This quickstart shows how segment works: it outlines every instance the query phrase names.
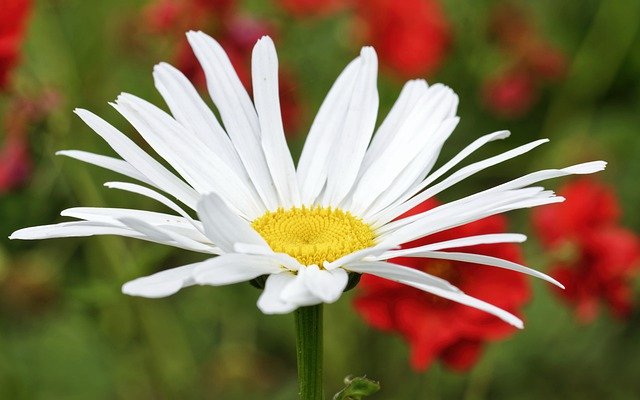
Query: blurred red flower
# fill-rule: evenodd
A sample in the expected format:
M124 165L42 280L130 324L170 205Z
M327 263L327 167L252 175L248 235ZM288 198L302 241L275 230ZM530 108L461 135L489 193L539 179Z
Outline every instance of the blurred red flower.
M374 46L379 55L381 64L400 76L410 78L433 73L442 63L451 42L451 27L438 1L434 0L356 0L356 13L359 19L359 25L364 41Z
M510 71L486 82L483 91L483 100L487 108L496 114L505 117L517 117L522 115L530 109L537 95L538 89L533 77L527 70L520 70L518 71Z
M556 81L564 77L567 67L567 63L565 54L551 45L542 35L535 26L530 12L520 4L508 2L499 5L492 10L489 26L490 32L509 59L508 66L496 77L490 77L484 84L483 101L488 110L501 117L513 118L519 117L528 112L536 101L543 82Z
M612 189L590 178L583 178L569 183L560 189L559 193L568 199L565 203L552 205L537 209L533 214L533 223L543 245L554 259L551 274L566 286L566 290L556 293L575 308L576 315L581 322L589 322L597 316L600 301L606 303L615 316L624 317L632 310L632 291L630 279L640 271L640 242L636 234L619 226L620 211L616 196Z
M327 15L344 9L351 0L278 0L280 7L292 14L298 17L309 17Z
M253 46L263 35L276 36L277 32L274 26L264 20L242 15L237 7L235 0L160 0L146 7L145 13L146 27L152 33L168 35L177 39L175 47L174 61L177 67L197 86L201 88L207 86L203 71L184 36L184 32L190 29L201 29L214 36L224 48L240 79L247 89L251 91L251 76L250 63ZM280 99L285 133L292 134L298 130L302 109L299 100L294 75L285 68L280 68Z
M32 5L30 0L0 0L0 91L9 85L10 77L10 73L17 63L20 57L20 50L26 26L26 22L31 10Z
M356 309L369 324L379 329L398 333L404 337L411 349L411 366L417 370L425 370L438 358L451 368L460 371L468 370L478 361L485 343L505 338L514 332L515 328L490 315L475 309L428 294L401 284L365 274L361 280L358 293L354 303ZM517 315L531 296L527 280L523 275L502 269L461 262L415 258L398 258L389 261L421 270L448 280L470 295L486 301ZM404 249L465 236L505 232L507 219L500 215L496 215L406 244ZM502 258L522 264L522 257L519 246L512 244L494 244L465 247L462 251ZM428 200L400 217L402 218L428 210L438 205L435 200Z

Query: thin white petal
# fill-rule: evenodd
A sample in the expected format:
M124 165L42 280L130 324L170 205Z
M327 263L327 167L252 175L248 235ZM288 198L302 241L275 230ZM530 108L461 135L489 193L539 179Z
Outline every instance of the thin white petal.
M523 154L530 151L544 143L548 142L548 139L540 139L500 154L469 165L460 169L439 183L427 189L384 215L384 217L380 217L374 225L376 227L394 219L413 208L427 199L432 197L444 190L465 179L474 174L492 166Z
M205 33L192 31L187 33L188 40L205 73L210 96L218 109L225 127L236 150L240 157L245 168L264 204L270 211L278 207L277 197L266 160L260 144L261 138L260 128L257 114L249 96L236 74L228 57L219 43Z
M284 272L277 274L272 274L267 278L264 289L258 300L257 305L262 312L266 314L283 314L288 313L296 309L297 305L282 300L281 297L282 290L295 279L295 275L288 272Z
M69 237L84 237L98 235L116 235L141 239L145 239L144 235L139 232L124 227L120 225L90 221L74 221L55 224L37 226L20 229L12 233L8 239L34 240Z
M123 217L118 220L131 229L139 232L156 242L193 251L212 254L218 252L210 246L197 241L190 238L164 228L150 224L143 220L131 217Z
M362 261L352 263L344 266L343 268L349 271L372 274L387 279L397 281L404 280L416 282L454 292L460 292L460 290L444 279L437 277L419 270L392 263L381 261Z
M101 118L86 110L76 109L75 113L110 145L124 160L128 162L137 170L144 175L158 188L170 194L194 210L199 196L197 192L183 181L177 177L145 152L132 141L123 134Z
M565 288L562 284L553 278L543 273L525 266L506 260L494 257L483 255L467 253L457 252L420 251L417 251L412 253L403 254L402 257L421 257L435 259L440 259L465 262L491 266L511 270L533 276L544 280L562 288Z
M359 173L361 164L373 133L377 116L379 102L377 88L377 55L372 47L364 47L361 51L362 70L357 78L338 140L334 141L331 151L331 159L327 173L327 184L324 205L338 205L351 190Z
M444 290L439 288L410 281L399 281L399 282L438 296L487 312L520 329L523 329L523 323L521 319L510 313L502 309L483 301L460 292L455 292Z
M163 204L177 213L192 224L199 231L203 232L201 225L196 223L184 210L171 200L159 193L155 191L140 185L124 182L108 182L103 185L109 188L117 189L139 194L153 199Z
M166 63L160 63L154 67L154 79L156 87L162 95L176 120L194 134L200 145L206 146L209 150L217 155L240 176L247 175L243 165L229 138L213 113L200 96L187 77L174 67Z
M334 142L338 140L344 121L348 107L349 100L353 92L357 77L362 67L361 57L358 57L347 65L341 73L329 91L318 112L313 122L303 148L297 167L297 175L301 193L302 203L309 205L315 202L325 186L328 170L331 160L331 153Z
M197 138L165 112L149 102L132 95L124 93L118 96L117 102L113 105L138 131L155 150L161 156L166 160L197 190L201 193L216 191L240 212L252 218L262 214L266 210L252 192L252 187L248 187L241 179L222 159L202 145Z
M339 268L331 271L322 269L315 265L312 265L305 268L305 283L308 289L316 296L326 303L332 303L338 300L345 288L348 282L348 273L343 269Z
M353 262L359 261L367 257L375 257L380 255L390 250L399 247L395 245L376 245L371 247L359 250L341 257L331 262L324 261L323 267L328 270L332 270L343 266Z
M122 292L127 295L144 297L149 298L159 298L169 296L176 293L181 289L196 284L192 278L192 271L201 263L195 263L166 270L148 276L135 279L126 283L122 287Z
M521 243L527 240L527 236L520 234L505 233L503 234L489 234L465 237L421 246L412 248L393 251L384 254L380 257L376 258L383 260L398 257L402 257L408 254L425 251L431 251L487 244L508 243Z
M376 215L367 215L367 219L378 218L378 213L383 214L394 209L421 191L429 185L445 174L467 157L484 145L492 141L504 139L510 136L510 131L500 131L485 135L477 139L465 148L450 160L431 174L418 185L391 205L384 209L380 212L376 212Z
M268 246L264 240L251 226L248 222L233 212L216 193L210 193L202 196L198 204L198 214L204 226L206 235L215 243L226 252L234 253L234 243L244 243L264 246Z
M256 44L253 50L252 61L252 76L255 107L259 118L259 123L262 135L261 144L274 184L279 196L280 202L287 208L301 205L300 195L293 160L286 142L281 115L278 81L278 59L273 41L265 35Z
M121 174L151 185L154 186L153 182L152 182L127 162L123 160L111 157L78 150L63 150L55 153L57 155L62 155L104 168Z
M200 263L193 272L194 280L201 285L211 285L215 286L224 285L247 281L266 274L276 274L283 271L279 264L273 260L263 256L240 254L225 254Z
M279 262L283 266L292 271L296 271L304 266L293 257L285 253L275 253L270 247L262 245L258 245L242 243L234 243L234 249L237 253L260 255L267 256Z

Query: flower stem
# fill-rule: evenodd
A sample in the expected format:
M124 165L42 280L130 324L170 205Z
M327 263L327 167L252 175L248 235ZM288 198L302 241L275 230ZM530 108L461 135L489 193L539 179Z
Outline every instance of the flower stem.
M302 400L323 400L324 396L323 391L323 327L322 304L318 305L298 308L295 312L297 362L298 376L299 398Z

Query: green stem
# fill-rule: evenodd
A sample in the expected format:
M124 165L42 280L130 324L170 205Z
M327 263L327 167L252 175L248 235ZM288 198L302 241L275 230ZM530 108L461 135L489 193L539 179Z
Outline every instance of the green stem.
M318 305L298 308L295 312L297 361L298 375L299 397L302 400L323 400L324 396L323 391L323 329L322 304Z

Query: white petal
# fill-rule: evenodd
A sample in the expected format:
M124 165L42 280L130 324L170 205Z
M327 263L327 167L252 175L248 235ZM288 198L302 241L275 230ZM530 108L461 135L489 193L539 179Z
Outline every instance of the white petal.
M431 151L441 140L438 131L441 124L448 118L448 114L456 96L452 90L443 85L438 84L429 88L414 105L413 109L405 119L398 127L394 138L383 151L379 153L377 158L362 175L353 194L354 210L359 214L364 210L399 177L400 173L410 164L415 164L414 159L426 149Z
M86 110L76 109L75 113L110 145L124 160L128 162L137 170L144 175L158 188L170 194L191 208L195 209L199 194L145 152L132 141L108 123L94 114Z
M334 141L331 151L331 159L327 173L327 184L324 205L338 205L351 190L359 173L361 164L373 133L377 116L379 102L377 88L377 57L373 48L364 46L360 55L362 66L361 72L357 78L353 92L348 105L347 111L338 140Z
M187 32L187 38L204 70L210 95L219 111L225 127L235 148L239 155L245 168L264 204L270 211L278 207L277 197L266 160L260 144L261 137L258 117L250 98L236 74L228 57L218 42L202 32L192 32Z
M444 290L439 288L410 281L399 281L399 282L438 296L487 312L520 329L523 329L523 322L516 316L504 310L483 301L460 292L455 292Z
M460 292L460 290L444 279L437 277L419 270L392 263L380 261L362 261L352 263L344 266L343 268L349 271L372 274L383 278L398 281L403 280L417 282L426 285L437 287L447 291Z
M119 208L81 207L74 207L62 211L59 215L82 219L95 222L110 224L116 226L125 227L118 219L125 217L132 217L173 232L190 238L199 242L212 246L213 244L203 233L202 224L198 221L189 222L186 218L168 214L140 210Z
M500 163L528 152L542 144L548 142L548 139L541 139L516 148L503 153L469 165L457 171L439 183L427 189L384 215L384 217L380 217L373 227L375 227L392 220L403 214L429 198L433 197L442 191L474 174L492 166Z
M251 190L230 167L214 153L208 150L197 138L165 112L149 102L132 95L124 93L118 96L117 103L112 105L132 124L151 146L166 160L197 190L201 193L216 191L240 212L250 217L255 217L262 214L266 210Z
M138 232L122 226L103 222L85 221L74 221L55 224L37 226L20 229L12 233L8 239L34 240L69 237L84 237L98 235L115 235L142 239L146 239L144 235Z
M234 253L234 243L244 243L264 246L268 246L262 237L252 228L248 222L233 212L217 194L213 193L203 195L198 204L198 214L202 222L207 236L215 243L226 252Z
M435 181L450 170L475 151L491 141L503 139L509 137L510 133L509 131L498 131L478 138L441 167L431 174L422 182L401 198L390 206L380 212L382 214L394 209L421 191L426 187ZM378 215L368 216L368 219L378 217Z
M295 278L284 287L280 295L281 300L285 302L294 304L298 307L308 306L323 303L322 299L315 295L309 288L306 283L308 278L306 277L307 271L307 267L299 269Z
M131 229L139 232L156 242L193 251L212 254L216 253L218 249L214 249L209 245L201 243L188 237L158 226L154 226L143 220L131 217L123 217L118 220Z
M325 186L328 168L330 164L332 147L335 141L339 140L339 134L342 130L344 121L348 108L348 104L354 89L356 79L362 68L361 58L359 57L347 65L330 89L313 122L301 153L297 169L297 175L301 193L302 203L309 205L314 203Z
M494 257L483 255L467 253L457 252L420 251L417 251L412 253L402 254L401 257L421 257L435 259L440 259L465 262L491 266L511 270L533 276L549 282L564 289L564 286L559 282L553 278L541 272L510 261Z
M159 272L148 276L135 279L126 283L122 287L122 292L127 295L144 297L149 298L159 298L168 296L177 293L180 289L196 284L192 278L192 273L195 267L201 263L195 263Z
M338 300L345 288L348 282L348 275L346 271L340 268L331 271L322 269L315 265L312 265L305 268L305 283L310 292L326 303L332 303Z
M151 185L156 186L147 177L142 174L126 161L120 159L78 150L65 150L54 153L57 155L63 155L72 158L110 170Z
M404 122L408 115L415 107L417 100L427 91L428 86L425 80L420 79L418 80L409 80L403 87L398 98L376 132L366 152L362 167L366 171L371 164L376 161L394 139L399 126Z
M256 43L253 50L252 61L252 77L255 107L259 118L259 122L262 135L261 142L265 156L274 184L279 196L280 202L285 208L301 205L300 197L294 164L286 141L282 122L279 95L278 78L278 60L274 44L269 37L265 36Z
M160 63L154 67L154 79L156 87L162 95L176 120L195 134L199 144L205 146L219 157L240 176L245 176L246 172L238 155L229 138L210 109L202 99L187 77L174 67L166 63Z
M375 257L381 255L389 250L399 247L395 245L376 245L371 247L359 250L341 257L331 262L325 261L323 265L325 269L332 270L343 266L353 262L362 260L366 257Z
M431 251L487 244L506 243L521 243L527 240L527 236L520 234L505 233L503 234L489 234L465 237L421 246L412 248L393 251L384 254L376 259L384 260L390 258L403 257L408 254L426 251Z
M285 253L275 253L270 247L262 245L255 245L243 243L234 243L234 249L237 253L260 255L267 256L279 262L283 266L292 271L296 271L304 266L293 257Z
M211 285L215 286L224 285L247 281L266 274L276 274L282 272L282 269L278 263L266 257L253 255L239 254L225 254L200 263L194 271L193 275L196 282L201 285Z
M125 182L108 182L103 185L109 188L113 188L139 194L153 199L161 203L176 212L195 227L199 231L203 232L201 225L196 223L184 210L171 200L159 193L143 186Z
M288 272L284 272L277 274L272 274L267 278L264 289L258 300L257 305L262 312L266 314L283 314L288 313L296 309L297 305L282 300L281 297L282 290L295 279L295 275Z

